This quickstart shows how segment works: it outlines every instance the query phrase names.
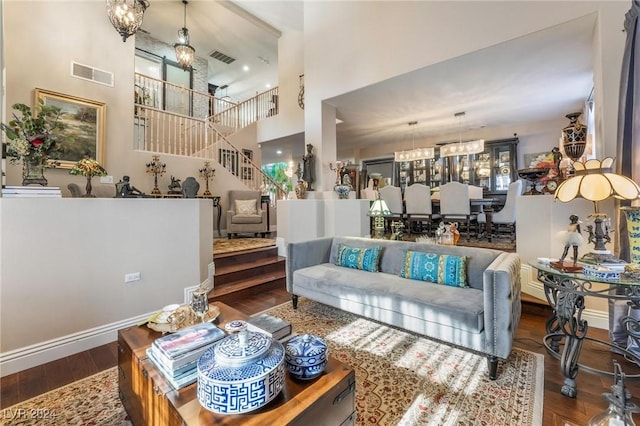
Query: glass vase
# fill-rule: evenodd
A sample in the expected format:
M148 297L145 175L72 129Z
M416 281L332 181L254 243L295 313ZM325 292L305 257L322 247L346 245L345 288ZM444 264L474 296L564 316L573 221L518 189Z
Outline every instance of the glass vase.
M27 159L26 157L23 161L23 178L22 185L25 186L32 185L36 185L47 186L48 182L44 175L44 170L46 161Z

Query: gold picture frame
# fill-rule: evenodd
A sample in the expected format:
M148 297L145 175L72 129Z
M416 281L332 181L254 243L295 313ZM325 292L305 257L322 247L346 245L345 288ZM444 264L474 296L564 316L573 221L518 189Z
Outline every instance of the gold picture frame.
M105 166L105 151L106 103L86 99L42 89L35 88L35 104L37 110L41 99L46 105L59 107L61 111L60 121L64 124L64 128L57 133L58 141L62 148L63 154L57 161L56 168L71 169L76 162L82 159L86 155L98 161L101 165Z

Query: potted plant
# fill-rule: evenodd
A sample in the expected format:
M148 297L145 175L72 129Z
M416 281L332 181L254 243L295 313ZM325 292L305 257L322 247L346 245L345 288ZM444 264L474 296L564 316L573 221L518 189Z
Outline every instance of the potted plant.
M8 124L0 123L0 128L6 135L9 140L6 151L11 163L15 164L22 160L23 168L23 180L22 185L39 184L43 186L47 186L47 181L44 176L44 170L45 166L54 167L58 164L55 160L59 158L60 152L56 138L57 131L63 129L64 125L60 122L61 110L53 106L46 106L41 99L37 115L35 115L29 106L19 103L13 105L13 118Z

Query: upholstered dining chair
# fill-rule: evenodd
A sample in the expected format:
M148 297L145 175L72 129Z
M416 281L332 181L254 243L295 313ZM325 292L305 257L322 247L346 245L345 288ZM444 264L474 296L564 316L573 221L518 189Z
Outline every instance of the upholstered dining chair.
M475 225L477 232L477 215L471 211L469 192L468 185L459 182L453 181L440 186L440 212L443 221L458 222L464 222L466 229L466 236L469 240L471 233L471 224Z
M422 224L427 221L427 234L430 234L432 222L440 218L440 214L434 214L432 210L431 191L429 187L423 184L416 183L405 188L404 195L404 199L406 216L409 232L412 232L412 223L418 223L418 232L422 233Z
M229 209L226 217L228 238L231 239L233 235L240 233L247 233L260 234L265 238L267 231L267 212L261 208L261 195L260 191L244 190L229 190Z
M512 241L515 241L516 225L516 198L522 195L523 185L522 180L517 180L509 184L507 195L504 207L499 211L492 214L491 227L492 227L491 232L493 234L499 235L501 229L506 229ZM479 225L486 225L486 214L479 214L477 220Z
M404 213L402 197L402 192L400 188L392 185L387 185L378 190L381 199L385 201L392 215L385 217L388 225L391 221L398 220L404 222L405 217Z

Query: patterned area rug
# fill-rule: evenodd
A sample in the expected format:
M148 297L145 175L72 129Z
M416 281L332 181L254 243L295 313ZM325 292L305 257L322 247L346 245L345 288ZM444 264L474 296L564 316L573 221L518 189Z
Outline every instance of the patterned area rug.
M543 392L543 356L515 348L507 363L500 363L498 380L488 380L486 358L359 317L309 300L300 298L298 310L293 311L290 301L267 311L291 322L296 333L308 333L323 337L328 344L330 354L356 370L357 425L540 425L542 418ZM118 397L116 367L6 409L0 423L8 425L131 425ZM44 408L56 416L46 420L20 418L17 413L34 413Z
M289 302L267 311L271 314L288 320L297 334L309 333L323 337L327 342L330 354L356 370L356 404L358 425L540 425L542 421L544 381L544 359L542 355L515 348L507 362L500 362L497 381L488 379L486 358L394 328L306 299L300 299L297 311L293 310Z
M246 250L266 247L275 246L276 242L274 239L260 238L236 238L232 239L222 238L214 239L213 250L214 255Z
M127 426L131 424L118 396L118 379L117 366L99 373L2 410L3 414L0 418L0 424L16 426L65 425Z

